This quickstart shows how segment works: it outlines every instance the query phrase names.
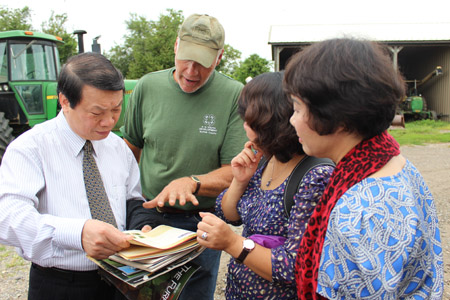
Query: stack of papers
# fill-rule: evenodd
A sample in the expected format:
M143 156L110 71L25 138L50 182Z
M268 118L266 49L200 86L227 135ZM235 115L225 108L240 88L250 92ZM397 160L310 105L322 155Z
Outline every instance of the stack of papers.
M93 261L103 269L113 276L133 287L137 287L144 283L149 281L176 268L181 267L199 255L205 248L199 245L196 239L196 233L191 231L165 225L161 225L146 233L139 230L132 230L123 232L133 236L133 240L130 241L131 246L111 256L107 259L99 261L89 257Z

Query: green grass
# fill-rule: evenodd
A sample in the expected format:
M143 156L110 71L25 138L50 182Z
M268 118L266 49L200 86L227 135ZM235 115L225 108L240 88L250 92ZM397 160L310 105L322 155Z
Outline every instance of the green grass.
M14 248L7 248L1 244L0 249L0 258L3 262L7 260L6 264L5 264L7 268L10 268L23 266L27 265L27 262L14 251Z
M0 259L1 259L5 258L9 256L9 252L7 250L4 246L0 246Z
M389 132L399 143L401 146L406 145L420 145L438 143L450 143L450 123L441 121L427 120L421 120L419 121L409 122L405 124L405 129L390 129Z
M16 254L15 253L11 260L7 263L6 262L6 267L9 268L17 267L22 266L23 266L27 265L26 261L22 258Z

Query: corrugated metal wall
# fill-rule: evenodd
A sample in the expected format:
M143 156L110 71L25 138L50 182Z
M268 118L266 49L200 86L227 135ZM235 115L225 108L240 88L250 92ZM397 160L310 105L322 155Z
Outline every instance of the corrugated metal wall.
M450 48L445 47L443 48L438 47L436 51L429 57L423 67L431 68L438 65L442 67L443 74L430 80L428 83L424 84L422 90L424 96L426 97L429 109L436 111L443 121L450 121Z

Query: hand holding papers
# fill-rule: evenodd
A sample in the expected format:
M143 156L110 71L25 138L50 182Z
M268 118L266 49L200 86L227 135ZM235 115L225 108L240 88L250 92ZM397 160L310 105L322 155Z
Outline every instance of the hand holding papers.
M123 232L134 236L130 242L131 246L111 256L107 259L100 261L90 258L93 261L109 274L135 288L149 281L184 265L199 255L205 248L199 245L196 239L196 233L191 231L164 225L161 225L145 233L139 230L132 230Z

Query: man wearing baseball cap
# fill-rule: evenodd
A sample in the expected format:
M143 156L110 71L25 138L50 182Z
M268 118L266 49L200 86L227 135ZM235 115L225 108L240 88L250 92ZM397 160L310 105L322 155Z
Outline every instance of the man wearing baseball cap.
M200 220L199 212L213 212L216 196L231 184L232 175L230 165L231 159L240 152L247 139L242 122L237 111L237 100L243 85L215 70L221 61L224 50L225 33L223 28L216 18L206 15L193 14L182 23L174 48L175 56L175 67L169 69L147 74L140 79L133 92L125 116L124 126L120 130L139 163L141 174L141 182L144 195L149 201L143 205L149 210L130 221L131 228L140 228L147 224L153 227L163 224L195 231ZM194 261L202 266L189 281L184 289L180 299L213 299L220 257L220 251L207 249Z

